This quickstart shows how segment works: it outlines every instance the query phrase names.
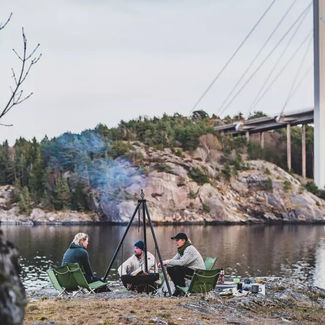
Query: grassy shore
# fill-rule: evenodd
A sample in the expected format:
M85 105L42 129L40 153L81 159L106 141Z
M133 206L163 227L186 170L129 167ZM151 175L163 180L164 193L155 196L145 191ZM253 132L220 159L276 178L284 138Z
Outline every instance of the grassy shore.
M263 324L271 325L280 324L296 324L319 325L325 323L325 309L319 306L303 302L297 303L289 302L285 304L272 302L267 298L240 299L236 298L224 300L218 298L207 300L199 296L186 298L163 298L147 297L114 299L84 296L77 298L42 298L27 305L24 324L29 325L55 324L66 325L121 324L167 324L171 325L184 324L206 325L211 324Z

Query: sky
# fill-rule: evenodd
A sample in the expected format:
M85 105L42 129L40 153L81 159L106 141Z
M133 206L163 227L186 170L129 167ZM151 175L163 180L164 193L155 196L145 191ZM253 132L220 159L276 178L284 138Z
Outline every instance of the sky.
M19 137L42 139L46 135L50 138L68 131L76 133L93 128L100 123L115 128L121 119L126 121L142 116L150 117L178 113L189 116L195 103L222 68L270 4L272 0L98 0L0 0L0 22L4 22L12 11L13 15L7 27L0 32L0 109L4 107L10 95L11 67L18 69L18 61L12 50L13 48L20 52L22 47L21 28L24 27L30 50L39 42L42 59L33 67L23 87L25 93L34 92L33 96L9 112L0 122L14 125L10 127L0 126L0 143L7 139L11 145ZM312 9L308 14L292 40L281 60L280 56L290 38L290 34L275 47L286 31L310 2L306 0L277 0L228 66L223 72L197 107L210 114L232 115L242 111L246 116L253 108L274 115L282 110L293 86L300 84L285 107L285 111L295 111L313 106L312 41L304 43L298 52L297 48L312 30ZM221 104L264 43L285 12L294 1L293 7L251 68L246 78L256 69L272 49L276 48L243 90L226 108L221 110ZM277 60L273 76L285 66L284 71L255 108L251 104ZM296 56L290 59L296 51Z

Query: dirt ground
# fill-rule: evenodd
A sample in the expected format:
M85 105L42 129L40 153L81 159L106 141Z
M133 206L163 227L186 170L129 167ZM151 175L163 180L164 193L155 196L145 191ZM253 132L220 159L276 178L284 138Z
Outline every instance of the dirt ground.
M227 314L213 315L199 313L180 306L180 304L190 302L193 298L168 299L166 298L147 298L110 300L97 298L93 299L76 298L72 299L64 298L58 299L44 299L29 303L26 309L24 323L25 325L36 324L60 324L78 325L82 324L86 325L101 324L107 325L112 324L167 324L171 325L175 324L227 324L227 321L220 319Z
M325 324L325 310L323 309L289 307L281 308L275 305L266 307L259 304L245 308L236 307L230 310L227 304L219 301L205 301L200 297L178 298L149 298L145 297L121 299L93 298L84 298L42 298L36 301L30 302L27 306L25 314L24 325L48 325L52 324L63 325L94 325L101 324L105 325L114 324L163 324L167 325L190 324L196 325L233 324L245 325L258 324L269 325L300 324L317 325Z

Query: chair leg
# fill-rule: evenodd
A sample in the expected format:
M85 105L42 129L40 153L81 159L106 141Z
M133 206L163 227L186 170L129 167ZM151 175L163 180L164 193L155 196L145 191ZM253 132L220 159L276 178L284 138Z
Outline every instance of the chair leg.
M65 294L67 294L66 289L64 289L60 292L59 293L58 297L61 297Z

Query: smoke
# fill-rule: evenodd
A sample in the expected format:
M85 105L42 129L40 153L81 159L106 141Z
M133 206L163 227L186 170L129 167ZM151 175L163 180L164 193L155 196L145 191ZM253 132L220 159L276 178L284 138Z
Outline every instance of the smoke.
M63 171L70 171L74 179L90 189L99 205L101 210L107 218L117 220L121 218L118 206L122 201L134 199L134 195L147 185L145 175L138 170L127 157L119 157L115 159L111 158L111 143L104 142L102 138L94 131L87 130L79 134L66 133L59 137L53 139L44 145L43 150L43 157L47 165L53 169Z

